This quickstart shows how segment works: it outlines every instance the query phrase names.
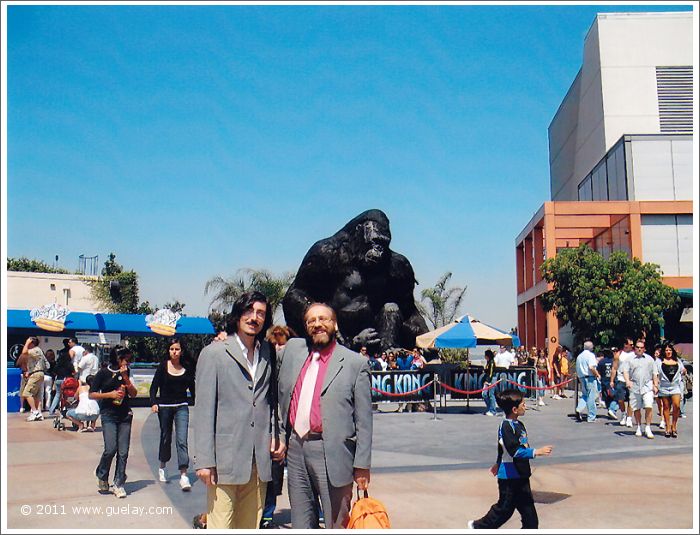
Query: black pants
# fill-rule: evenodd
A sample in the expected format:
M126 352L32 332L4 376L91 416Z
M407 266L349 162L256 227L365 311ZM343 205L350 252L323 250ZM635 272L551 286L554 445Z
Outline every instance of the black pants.
M522 528L527 529L538 529L538 519L531 490L529 478L524 479L498 479L499 493L499 498L497 503L493 505L484 517L474 521L474 529L494 529L498 528L508 521L516 510L521 514Z

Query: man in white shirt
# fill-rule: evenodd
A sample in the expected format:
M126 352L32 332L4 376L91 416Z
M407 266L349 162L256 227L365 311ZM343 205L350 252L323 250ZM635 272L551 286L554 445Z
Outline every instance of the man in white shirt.
M68 342L69 350L69 354L71 358L73 365L74 370L77 374L78 370L78 365L84 353L84 348L80 345L76 337L71 337Z
M614 361L611 376L611 381L610 385L614 390L614 394L620 408L621 413L620 425L629 427L633 427L632 420L632 410L629 404L630 394L625 381L624 372L630 360L636 357L633 349L634 341L630 338L626 338L624 342L623 348L619 355L614 357Z
M515 356L510 352L506 350L505 346L501 345L499 349L499 353L495 356L494 362L495 366L501 368L508 368L512 365L517 364L517 360Z
M645 412L645 436L652 440L654 436L651 430L652 412L654 397L658 391L658 372L653 358L645 352L645 343L642 339L635 341L635 357L627 363L623 370L625 381L630 392L630 402L637 425L636 436L641 437L641 409L643 405Z
M587 422L594 422L597 414L596 400L598 392L597 381L601 378L597 368L598 362L596 357L593 352L594 345L592 341L588 340L583 345L584 349L578 356L576 360L576 370L580 385L581 385L582 393L575 411L576 415L578 421L582 421L581 411L587 407Z
M99 360L96 354L93 353L90 344L85 345L83 354L76 367L79 378L80 384L87 384L87 376L94 375L99 371Z

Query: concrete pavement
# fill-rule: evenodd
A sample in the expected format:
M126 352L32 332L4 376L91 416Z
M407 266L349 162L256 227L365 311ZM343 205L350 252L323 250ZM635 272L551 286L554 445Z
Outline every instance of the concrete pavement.
M534 460L532 483L542 529L693 529L693 403L688 403L688 418L679 421L679 439L666 439L654 424L656 439L636 438L633 431L603 417L592 423L579 423L572 417L572 400L550 400L547 406L528 411L524 418L532 445L554 444L553 456ZM183 493L178 486L174 457L170 464L172 475L168 485L157 481L158 420L147 408L136 408L128 466L127 499L97 493L94 470L102 450L102 433L57 432L50 421L25 423L23 414L7 415L7 528L50 530L59 528L116 529L190 529L192 516L205 508L205 488L196 481L190 493ZM371 494L386 504L394 529L464 529L468 520L483 515L497 498L497 484L488 471L495 458L496 431L499 419L483 415L483 403L472 402L469 414L461 403L452 404L434 420L432 413L375 412ZM279 497L275 522L289 527L289 507L286 493ZM504 527L519 528L518 513ZM396 405L380 405L380 411L387 411Z

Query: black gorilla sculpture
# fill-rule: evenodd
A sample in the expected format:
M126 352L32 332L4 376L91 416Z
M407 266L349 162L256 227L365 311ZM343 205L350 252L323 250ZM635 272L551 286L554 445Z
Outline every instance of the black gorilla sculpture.
M414 348L416 336L428 331L426 324L416 307L413 292L416 283L412 266L405 257L389 249L391 237L388 217L380 210L372 209L359 214L334 235L316 242L306 254L290 287L283 300L283 310L287 324L300 335L306 331L303 321L303 312L309 302L324 302L332 306L338 315L339 342L355 350L364 345L373 351L397 347Z

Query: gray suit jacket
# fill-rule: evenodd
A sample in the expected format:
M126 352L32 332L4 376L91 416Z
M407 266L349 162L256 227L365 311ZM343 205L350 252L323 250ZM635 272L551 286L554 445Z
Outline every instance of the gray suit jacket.
M272 374L271 358L275 356L268 342L261 343L255 381L251 379L245 358L235 337L231 336L224 342L214 341L203 349L198 359L196 370L197 395L192 417L193 441L193 460L195 469L217 467L218 484L245 484L250 480L252 463L254 458L260 480L271 481L271 467L270 448L272 427L271 422L271 407L276 401L276 388L271 388Z
M328 366L321 392L321 408L325 457L328 476L331 484L337 488L349 484L353 481L353 468L370 468L373 420L370 385L370 367L367 359L337 343ZM287 433L291 433L289 421L289 407L293 391L302 367L309 353L305 339L293 338L288 341L278 358L280 419L286 427Z

